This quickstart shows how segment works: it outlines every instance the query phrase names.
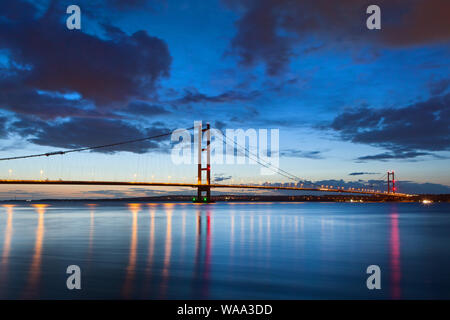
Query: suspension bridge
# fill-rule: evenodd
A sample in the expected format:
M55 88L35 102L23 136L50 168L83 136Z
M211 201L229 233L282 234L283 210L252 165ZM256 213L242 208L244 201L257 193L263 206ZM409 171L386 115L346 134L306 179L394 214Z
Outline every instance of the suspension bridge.
M296 182L293 186L268 185L248 184L227 184L211 183L211 132L210 123L206 124L206 128L202 128L201 121L193 127L186 130L196 130L199 138L197 145L198 158L197 169L197 183L132 181L78 180L22 179L0 179L0 185L68 185L91 186L128 186L151 187L187 187L197 189L197 195L193 197L193 202L204 203L214 202L211 196L211 189L244 189L267 190L304 191L312 192L354 194L404 198L414 196L410 194L398 193L396 189L394 171L387 172L387 190L383 191L364 188L358 188L348 187L315 185L314 183L309 183L305 187L302 179L262 159L247 148L232 140L233 147L240 149L245 156L251 159L260 165L273 171L280 175ZM52 152L10 157L0 158L0 161L16 161L22 159L26 159L42 157L50 157L100 149L108 148L162 138L171 135L173 131L165 133L143 138L81 148ZM202 155L206 152L206 164L202 164ZM202 136L206 136L206 145L203 147Z

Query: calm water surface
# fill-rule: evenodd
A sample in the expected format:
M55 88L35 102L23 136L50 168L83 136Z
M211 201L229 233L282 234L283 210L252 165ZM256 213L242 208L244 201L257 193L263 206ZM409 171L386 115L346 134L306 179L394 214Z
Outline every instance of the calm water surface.
M7 299L134 298L143 299L292 299L367 298L371 299L422 298L450 298L450 204L423 205L415 203L221 203L206 205L175 203L148 204L144 203L72 203L64 204L0 205L0 298ZM82 289L69 291L66 287L66 267L73 264L80 266L82 273ZM368 290L366 286L366 267L373 264L381 267L381 290Z

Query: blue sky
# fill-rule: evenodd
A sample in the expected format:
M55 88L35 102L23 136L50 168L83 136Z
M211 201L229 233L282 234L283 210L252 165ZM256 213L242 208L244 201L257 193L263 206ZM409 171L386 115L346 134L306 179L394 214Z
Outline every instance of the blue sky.
M409 192L449 192L449 111L449 53L450 25L444 13L450 11L448 1L379 1L382 14L382 30L368 30L365 26L365 1L344 0L339 4L322 1L184 1L106 0L84 1L13 1L5 0L0 15L0 157L82 147L136 138L177 128L190 128L195 120L202 120L222 129L274 128L280 130L281 168L310 181L335 180L352 181L378 179L388 170L394 170ZM71 178L166 180L181 176L187 181L195 180L195 166L173 166L164 141L100 153L90 152L58 159L26 160L0 163L0 175L4 178ZM244 182L286 182L282 176L261 176L258 166L223 165L212 168L216 174ZM82 30L69 30L65 27L66 7L71 4L79 4L82 14ZM1 196L6 198L9 189L3 188ZM350 175L355 172L372 174Z

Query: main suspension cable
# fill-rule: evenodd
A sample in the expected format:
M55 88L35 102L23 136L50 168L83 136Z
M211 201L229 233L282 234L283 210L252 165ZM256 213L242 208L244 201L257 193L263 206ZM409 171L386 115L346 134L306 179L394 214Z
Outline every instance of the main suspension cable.
M227 140L232 142L234 144L239 148L243 149L248 152L247 158L248 158L255 161L259 164L267 168L272 171L281 175L289 179L296 181L300 180L304 180L282 169L271 164L270 162L266 161L253 153L247 148L244 146L242 146L235 141L231 139L225 135L223 135ZM266 162L264 163L260 162L260 160ZM251 158L250 155L254 155ZM244 151L244 155L245 157L245 153Z
M173 131L165 133L161 134L142 138L132 140L128 140L119 142L102 145L73 149L62 151L51 152L21 156L2 158L0 158L0 161L14 160L19 159L31 158L47 156L62 155L70 153L97 149L117 146L127 144L139 142L147 140L155 139L171 135ZM195 128L192 127L185 130L191 130Z

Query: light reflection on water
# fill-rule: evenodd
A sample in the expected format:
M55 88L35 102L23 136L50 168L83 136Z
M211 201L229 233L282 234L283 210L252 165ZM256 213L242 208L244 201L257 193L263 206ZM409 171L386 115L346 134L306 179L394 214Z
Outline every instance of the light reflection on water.
M151 279L154 253L155 249L155 214L156 210L155 205L151 204L149 205L150 217L149 239L148 248L148 254L146 266L145 271L145 278L144 285L145 283L144 293L148 292L149 288L149 286L148 285Z
M137 254L138 220L138 213L141 209L141 205L133 203L127 205L132 214L131 242L129 252L129 260L128 265L126 268L126 276L124 285L123 294L125 298L130 298L132 291L132 287L135 273Z
M172 210L173 204L164 204L166 217L166 232L165 243L164 258L164 262L162 274L161 288L160 289L161 294L161 298L165 298L166 293L167 289L167 282L169 277L170 263L172 248Z
M93 244L95 228L95 209L96 205L94 204L87 204L87 205L90 209L90 214L89 239L89 243L88 254L89 260L91 260L93 251Z
M4 283L7 279L8 273L8 261L10 253L11 244L11 240L13 232L13 209L14 205L3 205L6 210L7 219L4 240L3 245L2 256L0 266L0 283ZM2 287L0 287L0 294L3 292Z
M12 230L13 209L14 205L5 205L7 216L7 224L6 228L5 237L3 248L2 259L2 267L6 267L7 265L9 254L11 244Z
M42 254L42 248L45 229L44 224L44 216L47 205L45 204L37 204L33 206L38 214L38 223L36 229L36 236L35 241L34 252L28 274L27 288L25 292L25 298L37 298L39 288L38 287L41 274Z
M400 237L399 230L398 215L394 206L392 210L390 216L391 222L390 243L391 269L392 279L391 277L392 289L392 298L397 299L401 298L401 289L400 284L401 278L400 255Z
M340 298L450 298L450 274L443 271L450 270L450 232L450 204L436 204L429 206L405 203L392 204L306 203L224 203L201 205L174 203L149 204L145 203L113 204L104 202L95 204L64 204L4 205L0 207L0 298L140 298L161 299L170 298L202 299L253 298L257 299ZM72 264L78 264L82 270L82 291L70 291L65 287L66 279L65 269ZM379 265L382 271L382 291L368 290L365 286L367 277L366 268L372 264Z

